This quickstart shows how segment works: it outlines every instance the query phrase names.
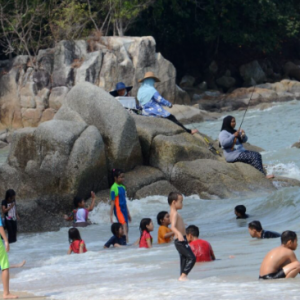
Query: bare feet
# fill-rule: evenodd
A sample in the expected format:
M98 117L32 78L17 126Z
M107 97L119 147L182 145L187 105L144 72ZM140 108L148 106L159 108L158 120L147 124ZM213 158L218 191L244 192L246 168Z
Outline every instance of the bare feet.
M9 292L8 294L4 295L6 294L3 294L3 299L17 299L18 297L18 296L10 294Z
M181 281L187 281L188 279L186 274L182 273L178 280Z
M192 135L199 132L197 129L192 129L191 132Z
M275 178L276 177L272 174L268 175L267 174L266 178L269 179Z

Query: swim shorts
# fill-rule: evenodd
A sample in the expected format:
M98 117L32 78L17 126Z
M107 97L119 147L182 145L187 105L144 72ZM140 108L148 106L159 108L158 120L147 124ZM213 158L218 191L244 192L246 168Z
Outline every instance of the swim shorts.
M263 276L259 276L259 279L281 279L286 277L286 275L283 270L284 269L281 269L277 272L271 273Z
M9 263L7 253L5 249L5 247L1 241L0 244L0 264L1 270L9 269Z

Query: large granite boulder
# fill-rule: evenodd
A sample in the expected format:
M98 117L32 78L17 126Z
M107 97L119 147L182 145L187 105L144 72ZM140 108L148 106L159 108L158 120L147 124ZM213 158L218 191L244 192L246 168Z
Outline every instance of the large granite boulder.
M115 168L121 168L125 170L129 170L142 163L142 158L141 149L134 120L131 116L116 99L102 89L88 82L84 82L76 85L67 95L65 102L62 107L61 114L59 110L55 117L56 120L63 120L67 117L63 114L64 108L74 112L81 117L84 122L89 125L94 125L100 132L105 144L106 154L108 161L108 166L110 169ZM77 119L71 118L75 121Z
M190 134L185 132L181 134L171 136L159 135L155 137L153 141L151 146L150 159L150 165L154 167L159 168L165 175L169 180L171 177L172 171L177 162L182 162L184 163L198 159L209 159L214 160L218 158L209 150L207 146L202 140L198 139Z
M4 63L5 67L1 72L0 83L0 129L11 128L36 127L41 123L52 119L63 103L67 93L72 87L84 82L89 82L96 86L100 86L107 92L113 90L117 82L122 81L128 85L133 85L132 95L136 96L139 86L138 80L142 78L147 71L153 71L162 81L156 85L159 92L167 99L173 103L190 104L190 99L188 94L176 85L176 68L159 53L156 53L156 44L153 37L102 37L100 41L91 49L86 41L62 41L56 44L55 48L40 50L36 58L39 67L36 71L30 65L28 56L22 55Z
M171 175L171 183L182 192L186 195L198 194L203 198L207 198L216 196L220 198L227 198L231 197L244 196L261 191L273 191L275 188L271 181L265 178L263 174L248 164L238 163L231 164L224 161L221 161L209 159L198 159L193 161L181 161L174 165Z

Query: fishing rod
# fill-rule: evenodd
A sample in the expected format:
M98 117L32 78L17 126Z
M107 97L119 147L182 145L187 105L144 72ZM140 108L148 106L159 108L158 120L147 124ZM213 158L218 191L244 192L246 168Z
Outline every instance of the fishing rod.
M250 96L250 98L248 102L247 107L244 113L241 123L239 127L238 132L240 132L241 128L242 125L246 114L250 105L250 103L252 99L252 97L256 87L254 85L253 88L252 92ZM234 149L237 139L237 137L235 137L233 143L233 145L231 149L232 150Z
M243 116L241 123L239 127L239 132L240 130L242 125L246 114L250 105L251 100L255 89L255 86L253 86L253 88L252 92L250 96L250 98L248 102L248 104Z

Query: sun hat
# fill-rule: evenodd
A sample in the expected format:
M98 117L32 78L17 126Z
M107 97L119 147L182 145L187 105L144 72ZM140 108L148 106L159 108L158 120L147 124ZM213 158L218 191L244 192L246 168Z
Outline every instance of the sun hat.
M128 90L127 91L127 92L132 91L130 90L134 87L132 86L127 86L122 82L118 82L116 85L116 86L115 90L111 91L110 94L115 97L119 96L118 95L118 91L124 89Z
M143 79L140 79L138 82L140 83L144 81L145 79L152 78L156 81L154 82L160 82L160 80L155 76L153 72L146 72Z

